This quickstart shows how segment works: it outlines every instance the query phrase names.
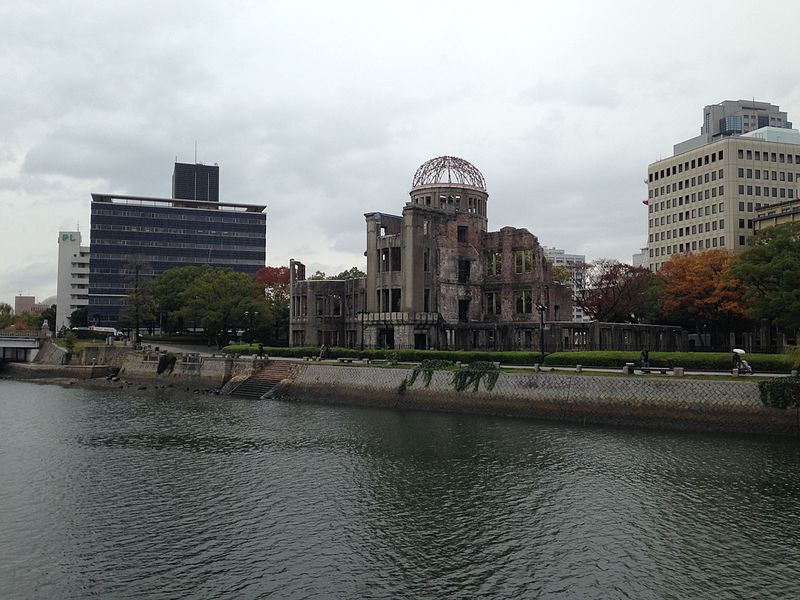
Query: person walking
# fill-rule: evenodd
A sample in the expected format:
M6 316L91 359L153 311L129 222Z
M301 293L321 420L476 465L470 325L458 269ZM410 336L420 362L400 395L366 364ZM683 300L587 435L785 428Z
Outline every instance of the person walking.
M641 360L642 368L647 370L650 366L649 359L649 353L647 349L646 348L641 351Z

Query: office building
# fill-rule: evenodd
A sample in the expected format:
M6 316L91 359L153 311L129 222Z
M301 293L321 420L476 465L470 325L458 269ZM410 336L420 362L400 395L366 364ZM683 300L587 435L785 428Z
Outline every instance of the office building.
M75 310L88 306L89 282L89 247L82 245L81 231L61 231L58 238L58 262L55 330L59 331L63 328L70 327L69 318Z
M14 313L18 315L20 314L33 312L34 313L43 313L51 306L47 304L47 300L40 303L36 303L35 296L25 295L17 295L14 299Z
M219 168L216 164L211 166L198 163L192 164L175 162L172 180L172 199L179 199L198 200L219 202Z
M727 137L740 135L766 127L792 129L792 124L788 119L787 113L780 110L779 106L764 102L759 102L748 100L726 101L704 107L700 135L674 145L674 155L681 154Z
M569 286L572 290L573 298L573 304L572 321L581 321L588 320L577 300L585 293L586 285L586 259L585 255L570 254L565 252L565 250L552 247L543 247L544 256L554 264L552 265L565 268L570 274Z
M651 271L657 271L673 254L719 248L740 252L746 250L748 238L753 234L753 221L760 209L797 199L800 176L800 132L783 127L764 127L741 135L729 136L650 164L646 181L648 188L648 260Z
M127 304L127 296L133 289L137 279L149 279L173 267L194 266L228 267L252 276L266 264L266 223L265 206L210 201L156 198L111 194L92 194L89 296L89 324L115 327Z
M800 221L800 197L795 199L767 206L762 206L756 213L753 219L753 229L754 233L764 229L798 221Z

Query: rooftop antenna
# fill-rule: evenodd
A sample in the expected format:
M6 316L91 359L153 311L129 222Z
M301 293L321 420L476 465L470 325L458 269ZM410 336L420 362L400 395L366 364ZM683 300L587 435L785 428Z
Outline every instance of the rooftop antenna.
M195 157L194 155L195 160L194 161L196 165L197 163L197 140L195 140Z

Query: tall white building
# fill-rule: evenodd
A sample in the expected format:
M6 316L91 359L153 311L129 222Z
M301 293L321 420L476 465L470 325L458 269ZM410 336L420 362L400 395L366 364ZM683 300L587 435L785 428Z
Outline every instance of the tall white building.
M556 266L560 266L565 268L570 272L571 276L569 284L573 292L573 308L572 321L584 321L589 320L584 313L577 301L581 294L585 291L586 281L586 255L568 254L565 250L552 247L543 247L543 251L546 258Z
M59 232L58 243L58 265L56 323L56 332L69 325L69 318L74 310L88 305L89 263L89 246L81 246L81 233L77 231Z
M753 100L728 100L715 104L704 106L700 135L674 145L674 155L680 154L723 139L744 134L767 127L791 129L792 125L785 111L781 111L779 106L764 102L757 102Z
M780 121L780 127L764 127L743 133L717 136L710 132L714 140L695 148L676 152L672 157L649 164L646 182L648 189L648 244L646 260L651 271L658 271L673 255L688 252L694 253L709 249L723 249L739 253L747 249L747 239L753 235L753 222L759 210L800 198L800 132L787 127L785 113L760 115L752 111L748 123Z

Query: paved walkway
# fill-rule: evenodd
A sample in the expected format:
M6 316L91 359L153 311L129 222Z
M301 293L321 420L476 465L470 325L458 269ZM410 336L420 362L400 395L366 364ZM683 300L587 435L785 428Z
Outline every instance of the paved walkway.
M166 344L150 342L144 346L150 345L153 349L157 346L164 351L180 353L185 352L197 353L203 356L210 356L214 354L223 354L215 346ZM730 371L685 370L685 376L724 376L733 378ZM621 374L623 367L593 367L583 366L583 373L610 373ZM575 373L575 367L554 367L546 366L541 369L546 372L554 371L568 373ZM500 364L504 368L510 368L524 370L535 370L534 365L514 365ZM789 375L788 373L761 373L757 372L753 374L760 377L783 377ZM302 358L276 357L282 360L304 362ZM322 362L329 364L339 364L334 358ZM643 376L637 366L633 376ZM650 375L656 377L661 376L658 372ZM402 363L412 366L419 363ZM748 375L741 375L740 378L746 378ZM670 370L667 377L672 377ZM253 344L254 349L257 349L257 345Z

